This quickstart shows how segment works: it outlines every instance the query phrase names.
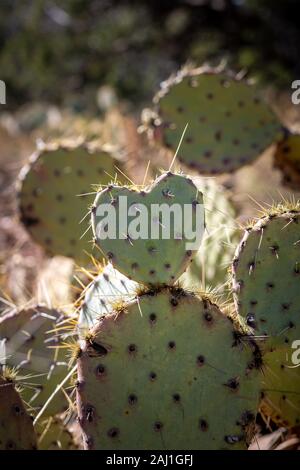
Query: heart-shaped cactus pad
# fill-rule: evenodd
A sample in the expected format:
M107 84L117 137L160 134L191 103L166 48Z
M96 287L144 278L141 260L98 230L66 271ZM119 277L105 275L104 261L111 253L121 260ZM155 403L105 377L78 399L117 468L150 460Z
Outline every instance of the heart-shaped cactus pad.
M184 175L167 172L162 175L153 182L151 186L138 191L134 188L111 185L98 194L92 209L92 223L95 239L100 249L108 260L121 272L135 281L153 285L160 284L173 284L186 269L199 248L204 230L204 219L203 196L191 179Z

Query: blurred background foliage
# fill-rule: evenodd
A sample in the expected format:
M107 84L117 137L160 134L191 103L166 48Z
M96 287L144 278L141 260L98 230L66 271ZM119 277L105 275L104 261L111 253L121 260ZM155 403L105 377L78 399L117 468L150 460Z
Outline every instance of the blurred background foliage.
M12 109L29 101L45 101L63 105L70 105L79 111L93 105L96 90L103 84L108 84L116 91L118 98L125 99L135 107L140 107L151 98L160 81L189 59L198 65L207 60L217 62L225 58L231 66L238 70L245 68L264 84L271 84L281 88L289 87L292 80L300 76L299 55L300 33L297 11L298 0L74 0L0 0L0 78L6 82L9 96L8 108Z

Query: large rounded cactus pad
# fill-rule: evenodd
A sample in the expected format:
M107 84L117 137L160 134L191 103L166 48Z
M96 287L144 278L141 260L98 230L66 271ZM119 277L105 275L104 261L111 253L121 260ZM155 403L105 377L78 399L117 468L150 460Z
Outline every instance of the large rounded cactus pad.
M214 180L197 177L192 179L203 195L205 211L206 227L201 246L197 254L181 279L188 287L205 289L207 286L215 288L220 288L226 281L227 275L227 271L230 265L234 254L236 243L238 243L240 237L238 227L235 220L236 210L230 198L229 194L226 194L225 188L217 184Z
M280 169L282 173L282 179L284 184L294 190L300 190L300 134L287 134L284 139L279 142L276 147L274 157L274 166Z
M138 284L117 271L111 264L107 264L102 271L92 282L86 291L83 302L80 307L78 322L78 328L80 336L84 336L87 331L94 326L102 316L112 312L115 305L120 302L129 301L135 294Z
M175 152L187 122L188 128L178 154L178 160L190 168L198 170L202 174L215 174L231 172L246 164L250 163L278 138L281 130L281 125L259 95L255 87L224 72L219 72L204 68L192 70L186 68L162 84L161 90L154 99L156 107L157 118L153 119L154 135L167 147Z
M15 371L24 401L36 412L41 408L52 393L68 373L68 360L65 348L59 348L61 342L58 333L54 331L56 323L62 316L58 311L42 306L35 307L7 314L0 318L0 339L4 345L5 357L5 363ZM52 415L67 409L68 403L63 392L59 392L46 409L44 415Z
M204 228L204 212L202 195L191 179L183 175L169 172L158 177L151 186L140 192L130 188L112 185L100 192L97 196L92 209L92 225L97 244L106 257L120 272L138 282L149 284L173 284L184 271L199 248Z
M218 307L205 298L201 299L178 288L165 288L159 291L150 291L124 306L123 310L104 316L90 335L78 361L78 401L79 421L83 429L85 447L95 449L241 449L246 447L246 433L251 439L251 429L258 404L259 392L259 372L256 368L260 360L258 352L254 353L249 342L240 340L232 322L222 314Z
M99 255L98 251L93 249L91 232L88 228L89 219L88 212L94 198L92 184L100 184L105 185L113 180L116 173L115 165L121 165L110 153L102 150L91 150L87 145L67 146L53 144L44 146L34 154L29 163L21 171L19 181L19 207L21 220L35 241L43 247L49 255L61 255L73 258L79 264L86 264L90 259L90 254Z
M280 206L271 211L247 230L236 252L232 266L233 276L233 285L236 307L240 315L245 318L248 326L252 327L256 335L265 336L267 345L277 347L287 346L300 337L299 293L300 283L300 219L299 204L291 205L290 207Z
M36 438L31 417L27 413L23 403L17 391L13 382L0 376L0 450L33 450L37 448Z
M266 352L263 356L264 372L262 376L262 399L260 408L263 414L269 417L279 425L287 427L298 426L300 423L300 369L299 364L293 364L292 360L292 356L294 352L292 348L285 347Z

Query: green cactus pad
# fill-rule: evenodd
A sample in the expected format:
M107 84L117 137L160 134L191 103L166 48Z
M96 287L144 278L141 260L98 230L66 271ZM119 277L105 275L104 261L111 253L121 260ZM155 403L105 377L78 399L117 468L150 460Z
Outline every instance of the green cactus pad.
M203 194L206 219L206 228L201 246L197 254L185 273L182 275L181 280L185 285L194 289L210 287L217 289L224 285L228 268L231 264L235 249L240 237L239 231L235 220L236 210L224 188L220 186L212 179L206 179L198 177L192 179L196 185Z
M54 330L56 322L63 316L57 311L43 306L37 306L29 309L7 314L0 318L0 340L5 340L6 364L16 372L18 382L21 388L22 397L35 413L41 408L60 382L64 379L68 372L68 360L65 349L57 349L60 343L60 339ZM68 403L63 392L59 392L46 409L44 415L49 416L68 409Z
M20 396L16 390L13 382L0 376L0 450L32 450L36 449L36 438L31 417L27 414Z
M257 157L281 135L281 125L274 115L260 97L255 87L223 71L217 71L204 67L200 69L184 69L162 84L160 91L154 99L155 110L150 127L150 133L174 153L177 147L187 122L188 128L178 154L178 160L190 168L197 170L202 174L215 174L231 172L246 164L250 163Z
M274 156L274 166L280 169L282 173L282 180L284 184L294 190L300 190L300 134L287 134L284 139L277 144Z
M85 294L84 300L80 308L78 322L78 329L80 336L84 336L87 331L94 326L95 326L101 316L111 313L115 304L119 302L128 301L135 296L135 294L138 284L117 271L110 263L104 267L102 272L98 275L90 285Z
M232 322L207 298L200 298L177 287L149 291L111 314L105 315L92 331L78 360L78 381L77 385L79 420L83 430L85 448L93 449L244 449L246 437L250 438L259 398L259 374L260 353L252 350L253 344L240 338Z
M255 335L266 337L266 347L281 347L291 345L293 341L300 338L299 293L300 283L300 204L295 204L289 207L281 206L273 209L248 229L236 251L232 267L233 281L233 289L237 311L246 321L249 327L253 328Z
M266 352L263 357L263 363L264 365L262 378L262 401L260 407L262 412L265 416L269 417L280 426L288 427L299 426L300 422L300 367L292 363L291 358L293 350L289 348L280 348Z
M300 368L294 368L290 360L294 341L300 339L299 306L300 266L300 231L299 227L300 219L299 204L289 204L274 208L247 230L236 252L232 267L233 275L233 287L237 311L245 319L248 326L252 328L254 334L265 339L262 343L264 371L262 378L262 399L261 408L263 413L282 425L287 426L299 424L300 414Z
M141 191L137 191L130 188L111 185L97 195L92 210L92 225L97 244L106 257L120 272L138 282L149 284L173 284L185 270L198 249L201 241L200 231L204 229L203 202L202 194L196 187L190 178L183 175L168 172L157 178L151 186ZM168 212L173 205L181 211L183 223L179 226L174 223L174 217L171 218L169 237L165 237L162 229L167 227L161 214L153 215L153 206L164 206ZM98 216L99 209L105 208L104 204L116 210L116 232L113 236L105 239L100 239L99 234L104 227L105 216ZM147 238L132 238L131 223L136 223L137 217L146 212L146 224L142 221L137 231L144 228L147 223ZM196 230L196 221L201 226L197 234L198 239L196 244L193 240L188 240L185 236L188 228ZM122 208L120 196L130 210L135 211L135 217L127 216L127 209ZM124 217L128 227L122 229L119 220L120 215ZM156 240L152 233L152 226L158 231ZM184 210L188 207L189 213L188 221L184 214ZM189 242L193 242L193 249L187 248Z
M79 447L75 443L72 434L66 427L62 421L56 417L53 418L51 417L42 423L37 423L38 447L39 450L75 450Z
M89 216L82 220L87 214L94 197L92 184L105 184L113 180L116 172L115 165L121 165L111 154L101 150L93 151L86 145L80 145L75 147L52 144L44 146L34 154L29 163L22 169L19 179L19 207L21 220L35 241L41 245L49 255L61 255L73 258L79 264L86 264L90 259L89 254L96 256L100 252L93 250L91 230L83 236L88 228Z

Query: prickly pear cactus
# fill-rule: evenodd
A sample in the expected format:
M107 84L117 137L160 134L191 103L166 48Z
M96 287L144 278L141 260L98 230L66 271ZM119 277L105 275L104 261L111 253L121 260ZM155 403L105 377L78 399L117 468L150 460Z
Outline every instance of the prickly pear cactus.
M284 184L294 190L300 190L300 135L287 133L287 135L277 144L274 156L274 166L282 171L282 179Z
M236 245L240 238L240 231L235 220L236 210L225 189L217 184L214 180L197 177L193 177L193 181L203 194L206 220L206 228L200 249L185 273L181 277L182 282L193 289L211 287L221 290L221 286L224 286L227 271L231 264Z
M80 336L84 336L89 329L96 325L100 317L112 312L115 305L121 302L128 301L134 297L138 284L117 271L110 263L104 267L102 271L89 286L85 294L84 301L80 307L78 322L78 329Z
M205 67L198 69L185 68L162 84L161 89L154 99L154 112L150 117L150 133L159 141L174 152L178 145L183 130L188 122L188 128L178 154L178 160L190 168L197 170L202 174L215 174L231 172L244 165L250 163L268 147L273 141L278 139L281 133L281 125L259 95L255 87L220 69L216 70Z
M251 227L247 229L243 238L236 251L232 266L232 281L236 307L238 312L258 336L265 336L268 347L280 347L289 345L300 337L299 300L300 266L300 203L288 205L281 205L271 210Z
M289 427L298 426L300 423L300 367L292 363L291 358L293 350L287 347L273 350L264 353L263 358L262 393L262 398L260 406L261 411L265 416L269 417L280 426Z
M157 178L151 186L141 191L137 191L131 188L111 185L98 194L92 208L92 225L96 241L106 258L122 273L138 282L150 284L157 284L162 283L173 284L184 271L199 248L201 241L201 233L204 229L204 217L202 193L196 187L190 178L180 174L175 174L168 172ZM174 207L173 214L181 212L182 216L181 223L178 223L178 217L171 216L171 221L168 228L163 214L170 214ZM116 217L108 216L110 207ZM164 211L159 213L159 205ZM117 229L111 231L110 225ZM145 235L140 233L146 228ZM192 245L191 249L187 248L187 244ZM190 236L195 233L195 240Z
M32 308L10 313L0 318L0 340L2 340L2 347L5 351L5 357L3 362L14 370L24 400L31 408L34 414L40 409L58 385L68 373L68 360L65 349L57 349L62 341L54 330L56 322L62 317L58 311L41 306L37 306ZM63 392L59 392L46 409L44 415L49 416L68 409L68 403Z
M40 450L75 450L78 448L70 431L66 427L62 421L62 420L57 417L50 417L45 421L37 424L38 448Z
M250 438L258 402L260 353L252 350L250 341L243 341L231 321L207 298L199 298L178 288L167 287L158 291L150 290L112 313L104 316L90 333L78 361L78 380L77 385L79 420L83 430L85 448L90 449L241 449L246 448L246 439Z
M264 413L268 415L285 426L299 424L300 420L300 403L299 399L300 381L300 368L293 365L290 361L295 342L300 339L299 306L300 256L300 210L300 205L298 204L281 205L273 209L248 229L236 251L232 267L233 277L233 287L237 311L244 319L255 335L259 338L263 353L264 373L262 377L262 387L263 391L261 407Z
M87 145L73 146L69 145L49 144L41 147L32 157L29 164L22 169L19 178L19 207L21 220L35 241L39 243L49 255L61 255L73 258L80 264L86 264L90 259L89 254L99 255L98 251L93 250L91 231L84 234L88 229L88 215L89 207L94 199L95 193L92 184L101 184L105 185L113 180L116 173L115 165L122 165L109 153L102 150L93 150Z
M0 450L31 450L36 449L37 443L32 421L31 417L27 413L19 395L12 380L0 376Z

